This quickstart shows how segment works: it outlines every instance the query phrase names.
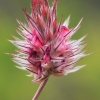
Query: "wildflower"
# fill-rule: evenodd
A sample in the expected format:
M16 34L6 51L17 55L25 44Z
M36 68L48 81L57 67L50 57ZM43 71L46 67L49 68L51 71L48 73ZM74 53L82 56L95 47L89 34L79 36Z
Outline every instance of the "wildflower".
M31 73L29 74L34 77L34 82L41 82L46 79L51 75L58 76L62 76L66 75L71 72L74 72L78 70L84 66L75 66L76 62L86 55L82 51L85 45L82 42L85 37L85 36L80 39L76 40L70 40L72 36L80 27L80 26L82 19L78 24L78 25L71 29L69 28L68 27L70 16L67 19L64 23L63 25L62 22L62 18L61 20L58 24L57 21L57 16L56 14L57 2L58 1L54 0L52 7L51 8L47 0L32 0L31 9L31 14L28 14L26 10L27 9L23 9L27 21L27 25L25 25L21 22L18 20L17 20L20 26L21 27L17 30L19 35L23 38L21 39L14 37L16 39L11 41L14 45L18 47L18 51L17 49L18 54L13 54L14 58L13 59L19 66L16 67L26 70L27 70Z

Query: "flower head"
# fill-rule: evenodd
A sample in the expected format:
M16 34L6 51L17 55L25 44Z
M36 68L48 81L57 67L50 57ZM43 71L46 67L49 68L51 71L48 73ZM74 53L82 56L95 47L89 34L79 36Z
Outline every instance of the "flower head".
M46 79L51 75L58 76L62 76L68 74L68 73L76 71L83 67L84 66L77 66L75 67L76 62L80 59L85 56L84 52L81 52L85 45L84 45L82 41L85 37L85 36L78 40L70 40L72 36L80 27L81 20L78 25L71 29L69 28L68 27L70 16L67 19L64 23L63 25L62 23L62 19L58 24L57 22L56 9L57 5L57 1L55 0L54 1L52 6L51 8L47 0L32 0L31 9L31 14L28 14L26 10L27 9L23 9L27 21L27 25L23 25L23 23L17 20L20 26L19 30L18 28L18 34L23 38L21 39L14 37L15 39L16 40L10 41L20 49L17 50L18 54L13 54L14 58L12 59L20 66L17 68L25 69L23 70L27 70L31 73L29 74L34 77L34 82L40 82Z

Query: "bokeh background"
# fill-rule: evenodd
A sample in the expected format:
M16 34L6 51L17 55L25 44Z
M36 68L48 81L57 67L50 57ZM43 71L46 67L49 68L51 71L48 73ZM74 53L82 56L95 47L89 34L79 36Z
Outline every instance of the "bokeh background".
M85 40L87 45L85 49L87 50L87 53L92 53L92 54L86 57L79 62L78 65L86 64L86 67L85 67L77 72L68 75L63 77L50 77L49 81L48 82L40 96L38 100L100 100L100 1L98 0L69 0L58 0L58 11L57 9L58 21L59 21L63 13L64 19L63 21L67 18L69 14L71 14L71 18L69 27L71 28L75 26L82 17L84 17L81 28L79 30L73 37L73 39L77 39L85 35L85 34L89 34L88 35ZM31 82L32 78L31 78L24 76L28 74L28 72L23 71L14 67L16 64L12 62L11 58L13 58L10 56L5 54L5 52L9 52L14 53L14 49L16 49L12 44L8 42L9 39L13 39L11 35L14 35L19 37L16 32L15 30L18 25L16 21L16 17L17 18L23 22L25 22L25 18L23 12L22 13L22 8L26 8L30 13L30 4L31 0L0 0L0 100L31 100L33 96L39 85L39 84ZM49 0L51 4L52 1L53 0Z

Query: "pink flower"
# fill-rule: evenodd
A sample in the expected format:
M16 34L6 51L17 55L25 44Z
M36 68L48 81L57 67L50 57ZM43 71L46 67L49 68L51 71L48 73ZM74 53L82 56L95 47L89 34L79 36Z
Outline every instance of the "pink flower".
M21 22L17 20L20 26L19 30L18 28L18 34L23 38L21 39L14 37L16 39L10 42L17 46L19 50L17 50L18 54L13 54L14 58L13 59L19 66L16 67L26 70L27 70L31 73L29 74L34 77L34 82L40 82L48 78L50 75L61 76L65 75L71 72L74 72L78 70L84 66L77 66L75 67L76 62L82 58L82 57L86 56L82 50L84 47L85 46L82 41L85 37L85 36L78 40L70 40L72 36L80 27L81 20L77 26L71 29L69 28L68 27L70 16L67 19L62 25L62 19L59 24L58 22L57 24L57 19L56 12L57 2L58 1L54 0L53 5L51 8L47 0L32 0L31 10L31 14L28 14L26 10L27 9L23 9L27 21L27 25L23 25L22 22Z

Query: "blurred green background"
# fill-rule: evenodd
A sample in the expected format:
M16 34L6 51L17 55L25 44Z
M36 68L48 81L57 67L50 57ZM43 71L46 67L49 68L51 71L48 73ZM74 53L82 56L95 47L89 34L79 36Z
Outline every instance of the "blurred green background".
M51 77L48 82L40 96L38 100L100 100L100 1L98 0L92 1L94 0L58 0L58 11L57 9L58 21L61 17L63 13L64 19L66 19L67 18L69 14L71 14L71 18L69 27L71 28L75 26L82 17L84 17L81 28L79 30L73 37L73 39L77 39L85 35L85 34L89 34L88 35L85 40L87 45L86 47L87 53L89 53L93 52L94 53L86 57L79 62L78 65L86 64L86 67L85 67L77 72L68 75L63 77ZM31 78L24 76L28 74L28 72L23 71L14 67L16 64L12 62L11 58L13 58L10 56L5 54L5 52L9 52L14 53L15 48L12 44L8 42L9 39L13 39L11 35L14 35L19 37L16 32L15 30L18 25L16 21L16 17L17 18L23 22L25 22L25 18L23 12L22 13L22 8L26 8L30 13L30 4L31 0L0 0L0 100L31 100L35 92L39 85L39 84L31 82L32 78ZM52 0L48 1L52 2Z

